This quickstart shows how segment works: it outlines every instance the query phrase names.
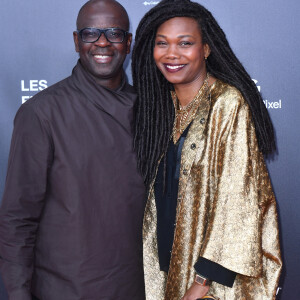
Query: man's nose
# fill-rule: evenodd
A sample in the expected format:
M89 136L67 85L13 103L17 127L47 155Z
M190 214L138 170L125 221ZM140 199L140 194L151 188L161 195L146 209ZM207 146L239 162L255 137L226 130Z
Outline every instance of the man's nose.
M106 47L111 44L110 43L107 39L104 33L105 32L102 32L98 40L95 42L93 43L100 47Z

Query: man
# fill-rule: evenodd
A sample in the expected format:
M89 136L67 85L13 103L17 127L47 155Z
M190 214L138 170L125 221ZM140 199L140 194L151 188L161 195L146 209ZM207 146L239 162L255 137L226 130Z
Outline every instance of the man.
M75 48L80 58L70 77L41 92L22 105L16 116L8 167L7 179L0 214L0 262L1 274L8 292L9 299L18 300L38 299L43 300L93 300L144 299L141 235L144 200L144 185L136 166L136 158L132 148L132 131L133 107L136 97L132 88L125 81L123 63L130 50L132 35L128 33L129 25L128 15L123 7L115 0L96 0L87 2L81 9L77 19L77 29L74 33Z

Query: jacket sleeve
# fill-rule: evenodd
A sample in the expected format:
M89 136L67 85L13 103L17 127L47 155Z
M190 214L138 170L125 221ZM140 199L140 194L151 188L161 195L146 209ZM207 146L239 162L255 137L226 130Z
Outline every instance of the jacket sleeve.
M228 101L221 103L213 113L211 118L217 118L222 114L222 120L215 131L216 158L217 166L212 182L214 182L213 213L209 222L205 241L201 256L239 274L254 277L259 277L263 274L270 279L270 282L274 282L280 273L281 265L277 220L276 203L263 157L258 147L254 126L249 107L240 94L237 94Z
M15 118L14 127L10 151L5 188L0 210L0 269L2 277L10 299L19 300L27 300L31 299L30 287L32 274L35 242L40 218L44 204L47 182L47 175L51 162L51 140L49 134L38 117L33 105L25 103L20 108Z

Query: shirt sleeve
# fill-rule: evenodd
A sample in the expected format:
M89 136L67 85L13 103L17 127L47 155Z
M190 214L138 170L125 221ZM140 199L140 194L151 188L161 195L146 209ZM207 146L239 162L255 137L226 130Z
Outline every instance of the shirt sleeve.
M38 116L32 104L25 103L20 108L15 118L13 134L11 144L5 188L0 210L0 271L8 294L10 299L19 300L24 300L31 299L30 289L32 273L34 253L34 249L39 221L44 204L47 182L47 174L51 164L52 146L50 137L44 126Z
M229 287L232 287L236 276L236 273L212 261L206 259L202 257L200 257L194 266L195 269L198 274L203 276L208 279Z

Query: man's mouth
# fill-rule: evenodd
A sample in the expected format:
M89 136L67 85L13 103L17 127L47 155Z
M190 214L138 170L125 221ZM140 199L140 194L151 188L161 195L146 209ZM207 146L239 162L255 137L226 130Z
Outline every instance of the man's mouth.
M171 73L179 71L187 65L184 64L164 64L165 69L169 72L173 72Z
M102 59L107 58L110 56L106 55L94 55L94 57L99 58L104 58Z
M94 60L98 63L108 63L112 61L112 56L110 55L98 54L94 54L93 56Z

